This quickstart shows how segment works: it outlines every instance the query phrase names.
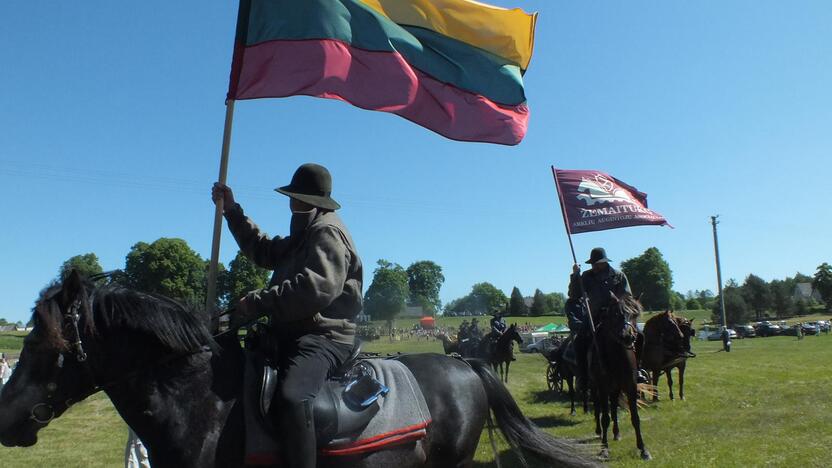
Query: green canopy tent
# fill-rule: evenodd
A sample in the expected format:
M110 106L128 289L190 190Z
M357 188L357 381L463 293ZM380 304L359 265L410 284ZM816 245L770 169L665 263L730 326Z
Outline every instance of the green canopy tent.
M565 325L559 325L553 323L552 322L535 330L535 332L558 333L569 333L569 328Z

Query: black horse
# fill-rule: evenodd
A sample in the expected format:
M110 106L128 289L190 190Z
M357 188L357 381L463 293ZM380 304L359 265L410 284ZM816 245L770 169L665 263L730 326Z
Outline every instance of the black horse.
M507 384L510 364L514 361L513 346L514 341L519 345L522 343L522 339L517 329L516 324L512 324L500 335L494 341L490 334L480 341L477 352L477 357L485 360L490 363L495 373L499 367L500 378Z
M105 391L121 416L146 445L153 467L240 467L244 459L244 425L242 403L243 352L235 335L214 340L207 328L207 314L187 309L171 299L111 285L97 288L73 272L64 282L45 290L34 309L34 329L25 339L17 370L0 395L0 442L6 446L31 446L37 442L37 432L66 411L68 407L99 391ZM467 362L436 354L404 355L400 359L416 376L433 418L425 440L374 453L347 457L322 458L319 465L362 467L391 466L470 466L490 410L494 413L499 428L520 456L530 454L558 466L592 466L594 462L583 457L575 445L553 438L532 424L522 413L507 390L482 361Z
M652 377L652 384L655 390L652 401L658 401L658 381L663 372L667 377L670 399L674 400L672 370L677 367L679 378L679 395L681 400L685 400L684 391L684 379L687 359L696 355L691 352L690 340L694 334L692 320L674 315L672 311L666 311L647 320L644 327L644 334L645 340L641 366L651 371Z
M613 294L614 301L610 308L599 315L593 344L590 348L590 372L591 386L595 410L596 431L601 437L602 448L601 457L608 457L609 449L607 436L611 415L612 417L614 440L620 440L617 412L620 395L626 395L632 424L635 430L637 446L643 459L648 460L652 458L645 446L642 437L638 412L638 400L641 389L638 383L638 363L635 350L635 343L637 335L636 321L642 309L641 304L630 294L617 299Z

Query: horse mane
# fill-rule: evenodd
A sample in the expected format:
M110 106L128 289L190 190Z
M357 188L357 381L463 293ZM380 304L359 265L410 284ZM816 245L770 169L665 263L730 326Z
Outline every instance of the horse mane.
M214 347L214 340L208 328L208 319L203 311L186 306L175 300L162 295L137 291L114 283L97 287L91 280L83 280L80 292L81 305L79 327L89 336L97 336L109 329L122 328L135 331L151 336L166 348L174 352L189 352L206 345ZM32 318L36 325L39 340L46 345L62 350L67 349L67 342L63 335L63 317L58 302L58 295L62 292L63 283L55 282L42 291L33 311Z
M635 297L630 294L626 294L619 298L618 298L620 309L628 315L628 319L635 319L639 317L643 309L641 303Z
M165 347L174 352L189 352L206 345L214 346L213 338L208 328L208 318L202 310L187 306L171 298L158 294L146 293L115 285L108 285L96 289L94 296L94 321L105 329L122 328L141 332L151 336L157 340Z

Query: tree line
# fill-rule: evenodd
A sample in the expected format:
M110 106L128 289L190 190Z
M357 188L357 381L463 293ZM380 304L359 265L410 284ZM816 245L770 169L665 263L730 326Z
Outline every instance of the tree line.
M134 244L126 255L124 267L111 272L108 278L99 280L101 282L111 281L137 290L164 295L191 304L201 305L205 303L207 279L208 260L204 259L188 245L185 240L176 238L161 238L151 243L141 242ZM216 307L231 307L249 291L265 287L269 278L269 271L256 265L239 251L226 268L221 262L218 266L218 277ZM49 285L64 278L74 269L88 277L104 272L96 253L86 253L71 257L62 263L55 278Z
M475 283L467 295L453 300L444 307L438 295L445 280L441 266L430 260L420 260L406 267L380 258L364 297L364 312L376 320L392 320L408 306L420 306L425 315L432 316L440 312L450 315L486 314L498 310L512 316L537 316L563 313L566 297L560 292L545 293L536 288L529 305L516 285L509 296L489 282ZM112 272L109 279L135 289L164 295L184 302L201 305L205 301L208 263L181 238L161 238L151 243L139 242L133 245L125 258L124 268ZM742 285L730 279L724 288L726 313L730 324L744 323L753 318L759 320L766 317L788 317L807 313L814 304L811 300L795 299L794 293L797 283L810 283L827 307L832 307L832 267L825 262L818 266L814 277L798 273L793 277L768 282L751 273ZM639 296L646 310L672 310L704 309L713 311L715 321L721 321L718 297L709 290L690 291L686 294L673 290L673 272L658 248L650 247L641 255L621 262L621 268L628 277L633 294ZM227 267L219 263L216 307L231 307L249 291L266 287L270 272L259 267L239 251ZM103 273L96 253L86 253L71 257L62 264L54 281L61 279L73 268L88 276ZM0 325L7 324L6 320L0 318Z
M824 261L817 269L813 277L798 272L793 276L768 282L756 275L750 273L741 285L736 280L730 279L724 287L726 321L729 325L746 323L752 320L760 321L769 318L785 318L807 314L825 304L826 311L832 311L832 266ZM718 296L711 307L714 322L722 323L720 304ZM809 297L805 298L796 295L797 284L809 284ZM817 292L818 298L813 297L812 292Z

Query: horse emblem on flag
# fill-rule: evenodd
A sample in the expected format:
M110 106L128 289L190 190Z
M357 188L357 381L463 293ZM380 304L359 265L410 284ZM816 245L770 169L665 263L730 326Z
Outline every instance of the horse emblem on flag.
M604 203L613 203L617 202L634 203L638 203L628 191L617 186L613 181L601 174L595 174L593 178L582 177L581 182L577 188L578 194L576 198L583 201L589 206Z

